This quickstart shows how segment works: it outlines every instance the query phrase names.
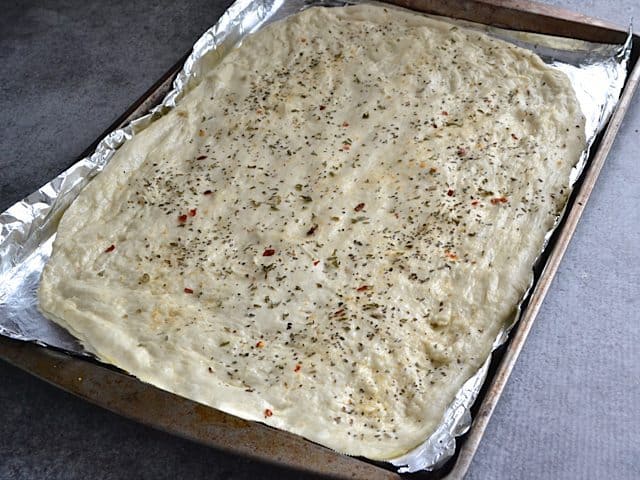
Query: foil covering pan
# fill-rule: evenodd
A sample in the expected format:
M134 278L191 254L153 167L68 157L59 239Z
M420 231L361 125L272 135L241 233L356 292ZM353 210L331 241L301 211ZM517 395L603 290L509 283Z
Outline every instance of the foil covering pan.
M0 334L11 338L59 348L78 355L88 355L68 332L44 318L38 310L36 293L41 272L50 255L60 217L86 184L104 168L119 147L180 102L180 98L196 84L204 71L214 67L233 48L240 44L243 38L270 23L313 6L342 6L350 4L377 2L321 0L237 0L214 25L199 38L174 81L173 87L160 104L147 114L112 132L102 139L93 153L78 162L38 190L0 214ZM501 29L470 22L446 19L455 24L484 31L490 35L535 52L549 65L564 72L570 79L586 119L586 137L588 141L580 161L572 171L571 184L577 182L589 157L590 148L615 108L626 77L631 45L631 32L623 45L596 44L583 41ZM490 362L490 356L478 371L463 385L446 411L436 431L412 451L390 462L402 473L438 469L455 453L456 437L467 431L471 424L470 410L486 378ZM498 335L493 346L494 350L507 340L509 331L520 316L520 307L513 322ZM528 292L522 299L521 306L527 298ZM531 287L535 283L532 272Z

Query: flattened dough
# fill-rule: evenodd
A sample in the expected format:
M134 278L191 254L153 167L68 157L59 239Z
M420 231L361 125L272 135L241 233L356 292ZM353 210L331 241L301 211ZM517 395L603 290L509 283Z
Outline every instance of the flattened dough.
M168 113L120 148L106 168L79 195L60 222L52 256L43 273L39 294L42 311L77 337L90 352L153 385L238 416L290 431L344 453L378 459L394 458L422 442L436 427L455 393L486 359L498 330L510 320L531 279L531 268L569 194L569 175L584 146L584 121L568 79L531 53L485 35L400 10L362 5L342 8L312 8L257 32L231 53Z

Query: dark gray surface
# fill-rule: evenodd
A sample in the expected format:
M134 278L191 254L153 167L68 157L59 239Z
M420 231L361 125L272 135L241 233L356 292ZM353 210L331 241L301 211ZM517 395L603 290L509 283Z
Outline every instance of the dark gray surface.
M640 478L640 313L640 187L638 130L640 126L640 109L634 103L567 254L472 465L470 479L497 478ZM0 212L66 168L109 125L190 47L199 34L216 20L230 2L211 1L161 2L54 1L0 3ZM0 361L0 479L175 478L296 478L296 475L268 465L234 457L136 424L74 398ZM640 3L634 0L616 2L567 0L549 2L625 24L632 15L640 19Z
M3 362L0 367L0 420L2 427L0 438L0 479L77 479L82 480L105 479L147 479L151 480L202 479L245 479L270 478L295 479L300 477L297 473L260 462L217 451L138 424L85 402L34 378Z

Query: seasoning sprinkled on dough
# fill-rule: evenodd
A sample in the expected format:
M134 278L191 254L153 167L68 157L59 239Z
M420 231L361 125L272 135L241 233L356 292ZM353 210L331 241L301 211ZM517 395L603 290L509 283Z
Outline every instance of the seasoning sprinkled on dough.
M51 258L43 274L39 295L42 312L77 336L88 350L153 385L233 414L293 432L344 453L387 460L414 448L433 432L458 389L485 361L498 331L510 320L530 281L533 264L569 193L569 175L584 146L584 122L568 79L529 52L479 33L397 9L361 5L341 8L313 8L256 32L200 78L200 83L180 99L177 107L123 144L106 168L86 187L62 218Z

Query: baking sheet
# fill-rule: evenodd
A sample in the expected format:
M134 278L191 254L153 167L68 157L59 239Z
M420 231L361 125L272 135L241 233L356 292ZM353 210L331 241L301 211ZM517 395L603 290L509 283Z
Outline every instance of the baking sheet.
M149 114L110 134L100 143L94 154L82 160L39 190L0 215L0 334L23 340L28 340L82 354L82 348L70 335L41 316L37 309L36 291L41 270L49 256L58 220L66 208L88 181L104 167L119 146L180 101L180 96L197 82L201 72L212 67L245 36L266 24L311 6L320 5L344 5L344 2L322 2L295 0L257 1L240 0L231 6L219 22L200 38L174 83L174 87L161 104ZM598 45L580 41L514 32L461 22L470 27L486 30L490 34L535 51L549 64L564 71L570 76L587 120L587 135L592 141L597 130L603 126L614 107L624 82L631 39L624 45ZM489 358L479 372L464 385L447 411L440 426L435 433L414 451L391 462L403 471L413 471L437 468L455 452L455 437L467 430L470 424L469 410L485 378L489 362ZM582 162L573 172L573 181L577 178L589 154L586 150ZM502 344L507 337L506 329L496 340L495 346Z

